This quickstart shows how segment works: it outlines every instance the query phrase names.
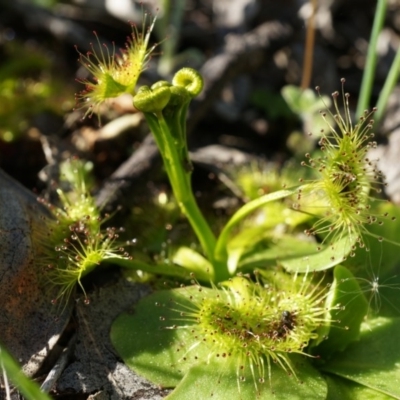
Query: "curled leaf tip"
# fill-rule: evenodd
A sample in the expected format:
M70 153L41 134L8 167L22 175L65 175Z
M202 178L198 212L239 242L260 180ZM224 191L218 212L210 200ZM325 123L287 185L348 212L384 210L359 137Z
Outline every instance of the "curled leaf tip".
M180 87L184 87L190 95L191 97L195 97L202 91L204 84L203 78L199 72L194 69L186 67L178 71L173 78L172 83L175 86Z

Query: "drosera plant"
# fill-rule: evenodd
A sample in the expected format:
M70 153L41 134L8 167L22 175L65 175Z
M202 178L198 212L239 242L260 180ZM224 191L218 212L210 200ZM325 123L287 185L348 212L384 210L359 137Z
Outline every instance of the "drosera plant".
M351 239L355 238L359 245L364 246L365 244L362 240L362 233L369 232L365 226L378 221L379 216L371 215L371 203L370 192L374 190L380 193L381 187L382 174L368 157L368 149L376 147L376 142L372 141L374 134L370 132L373 125L372 115L375 110L365 112L356 125L352 125L348 101L350 95L342 90L344 106L344 118L340 113L337 100L340 94L336 91L332 94L335 111L334 117L338 130L326 120L329 128L328 134L323 131L319 143L322 153L322 157L314 158L309 154L305 154L309 162L303 162L302 165L311 167L319 173L321 179L311 182L310 186L306 185L299 189L296 208L306 210L311 203L311 208L319 208L323 217L307 232L311 235L324 234L333 242L345 235ZM302 199L304 195L314 196L313 201L305 201L306 207L302 207ZM326 119L326 112L321 115ZM342 86L346 80L341 79Z
M198 279L192 286L157 292L140 302L134 314L123 314L114 323L111 334L114 346L129 366L160 385L177 388L168 398L230 398L270 398L272 390L275 397L284 399L297 398L300 391L306 398L325 399L334 396L334 387L341 386L349 393L373 391L378 398L399 398L399 389L392 383L374 378L371 374L371 359L361 355L371 349L371 336L376 337L383 328L386 335L397 333L397 320L376 319L363 326L368 303L350 269L338 264L366 245L366 237L376 240L382 238L365 226L382 223L379 217L370 214L371 191L381 175L369 163L366 154L371 137L368 112L356 126L351 121L347 95L343 93L345 112L342 118L336 102L335 119L338 128L328 123L329 132L321 135L320 144L323 156L319 158L308 157L308 165L320 174L316 179L262 195L248 202L234 213L217 236L197 205L191 186L192 167L188 154L186 134L186 115L191 99L201 93L203 82L201 75L193 69L183 68L175 74L171 82L161 81L134 91L133 103L144 115L157 143L178 207L188 220L200 243L201 251L179 246L173 258L175 265L166 263L157 267L127 259L120 261L124 266L184 278L188 275ZM292 253L288 260L281 254L275 258L275 266L267 270L259 268L258 276L238 277L242 260L235 251L233 263L229 243L236 234L245 234L244 221L258 210L290 196L297 197L295 209L301 208L317 220L306 232L315 238L319 248L307 256L307 263L301 263L301 258ZM110 69L101 68L95 72L107 71L106 78L112 77L110 91L107 79L100 80L102 98L113 97L115 82L112 69L121 68L112 55L98 59ZM373 359L392 377L399 373L392 357L400 356L387 347L393 341L381 346L383 351ZM351 350L360 355L360 363L352 370L347 353ZM333 272L314 281L312 272L325 270L334 266ZM287 269L286 273L276 268L278 261ZM304 241L298 239L297 248L304 246ZM127 86L125 91L132 94L132 88ZM275 236L271 231L271 246ZM254 239L254 248L260 240ZM343 310L342 301L348 306ZM257 261L262 264L263 255Z
M44 287L49 286L58 288L58 294L53 300L54 304L59 306L64 307L71 298L78 285L84 296L86 305L90 302L81 280L103 263L114 264L141 272L135 277L145 279L146 274L162 274L185 279L189 279L189 272L172 264L168 270L156 265L151 265L142 258L133 259L131 255L131 247L135 245L136 238L123 241L120 235L125 235L125 228L110 225L113 214L104 213L98 207L92 194L93 186L93 179L91 175L92 163L76 158L72 158L60 163L60 177L55 187L56 200L50 201L43 197L39 197L38 201L46 206L50 212L50 217L43 217L43 225L37 233L37 239L43 249L43 253L38 260L43 269L43 281ZM171 204L166 214L169 218L169 210L175 213L176 206Z
M193 79L200 79L195 72L185 69L178 72L171 85L163 82L152 87L140 90L134 100L136 107L143 110L161 151L175 196L183 212L188 218L198 238L209 263L204 263L204 267L209 270L211 280L217 282L232 276L240 266L237 262L230 262L228 249L232 231L248 216L267 204L295 194L297 198L292 205L295 209L316 216L316 221L312 227L305 232L309 235L319 235L321 243L329 245L322 257L315 252L319 270L327 268L321 259L330 258L330 267L340 262L358 246L364 247L364 235L374 236L368 227L372 224L381 224L389 217L387 213L375 214L371 211L371 190L381 191L378 187L381 175L367 156L368 147L377 145L370 140L373 136L369 131L373 123L366 116L362 117L359 123L353 126L351 121L347 95L343 93L345 113L343 118L339 111L337 101L338 92L334 94L335 108L338 131L332 124L328 125L328 133L323 132L320 141L323 156L314 159L308 154L309 163L303 162L315 170L317 177L310 181L300 181L300 185L266 194L247 203L232 216L216 239L188 192L190 188L190 177L191 171L188 165L186 143L182 127L176 127L177 111L169 106L170 96L168 89L175 91L182 73L188 84L194 86ZM175 97L171 104L176 108L176 102ZM187 100L181 100L187 108ZM310 264L308 268L318 268ZM176 148L182 149L180 155ZM379 241L381 236L375 236ZM320 244L317 249L323 249ZM163 116L168 114L168 119Z
M89 71L92 76L92 80L84 79L78 81L85 85L85 89L76 94L77 108L86 108L85 116L91 116L94 112L99 111L98 107L106 100L117 97L125 93L134 94L138 79L140 75L146 67L157 44L149 46L150 37L157 17L151 18L145 12L142 22L141 30L134 24L131 25L132 33L128 40L124 49L122 49L117 53L115 47L110 50L106 45L101 43L95 31L94 33L97 41L96 45L91 44L91 51L85 54L82 53L77 49L80 56L80 63ZM148 18L150 19L150 24L146 23Z
M107 214L102 216L90 192L90 181L89 176L90 164L78 159L69 159L60 165L61 177L57 191L59 202L57 206L41 197L39 201L47 206L51 212L53 218L46 218L43 225L43 230L39 233L44 249L40 262L43 266L45 284L58 288L58 296L53 300L54 304L66 305L75 289L76 285L80 286L85 296L85 301L89 302L81 282L82 278L94 270L101 262L111 259L115 262L121 259L129 259L128 255L119 239L119 233L124 229L107 226L103 229L103 224L111 217Z
M297 193L298 187L282 190L262 196L246 204L226 224L218 238L216 238L209 225L198 208L192 193L190 179L191 171L186 144L184 116L191 98L199 93L203 84L201 76L194 70L185 68L177 72L171 83L161 82L154 84L151 88L145 87L139 90L133 100L136 107L143 111L155 138L163 158L165 167L175 196L182 211L189 221L198 238L209 263L203 263L212 281L218 282L228 278L235 273L237 265L232 265L228 259L227 244L232 230L249 215L266 204L271 202Z
M189 258L195 258L203 262L197 262L196 274L200 274L198 280L220 282L234 275L240 266L240 260L229 260L228 244L233 232L244 219L269 203L295 194L300 199L309 198L305 202L296 201L294 206L313 214L317 214L318 220L308 232L310 234L333 232L332 239L324 241L331 246L335 244L335 249L328 249L322 258L327 258L329 251L341 255L330 261L329 266L335 265L350 252L357 242L362 244L359 231L366 231L365 223L375 223L375 217L369 218L369 193L376 180L377 171L373 176L366 169L366 149L364 145L369 143L370 138L362 123L352 127L347 103L344 118L336 109L339 126L339 132L330 124L329 134L323 134L320 142L322 147L328 155L317 160L311 158L310 163L321 174L316 180L264 195L247 203L233 215L217 237L199 209L191 187L191 177L192 167L188 156L185 119L190 100L199 94L203 86L203 80L198 72L189 68L183 68L175 74L171 82L161 81L149 87L145 86L136 91L132 84L119 87L118 94L125 93L135 94L133 100L135 107L143 113L158 145L175 198L182 212L189 221L201 245L202 254L188 248L178 250L179 257L174 257L175 263L193 273L193 265L188 265ZM127 55L123 53L122 62L113 54L103 52L100 57L95 55L94 60L99 62L99 67L90 62L86 67L95 74L95 81L81 97L89 101L89 109L95 104L115 96L115 80L122 68L125 75L129 69L129 63L125 62ZM136 33L140 46L132 46L132 51L140 48L141 60L145 63L154 46L147 50L150 32L149 28L145 33ZM311 197L322 194L323 197L315 208L316 199ZM323 269L327 266L321 265L321 257L317 255L318 269ZM167 275L171 266L165 265L164 271ZM313 262L308 268L314 269ZM352 159L352 151L357 152ZM91 60L89 55L84 60Z
M287 268L293 272L307 272L326 269L337 264L358 248L365 247L364 236L379 238L363 225L378 222L378 217L368 218L371 187L377 182L377 172L370 174L365 145L371 138L368 129L364 129L363 121L353 127L350 120L347 101L345 117L336 116L339 132L329 124L329 134L323 135L320 142L327 155L319 160L321 178L291 188L269 193L247 203L234 214L216 239L197 206L191 203L193 197L184 192L190 188L190 174L185 137L184 119L180 110L186 111L189 95L184 91L198 86L192 81L200 78L196 71L185 69L178 72L171 83L163 82L139 90L133 101L136 107L143 111L159 146L173 191L182 211L188 218L203 248L205 257L188 249L180 259L181 266L190 269L195 259L203 278L208 275L211 282L222 283L228 278L237 283L234 277L240 267L240 261L230 264L229 243L233 229L239 227L246 217L273 201L293 195L305 201L306 206L315 208L317 217L321 209L321 202L316 207L311 195L302 197L303 191L325 191L322 204L325 210L329 208L329 202L343 202L335 207L335 213L321 214L314 228L328 223L328 228L317 233L330 244L325 248L331 253L317 252L318 267L299 266L299 259L293 258L298 267ZM245 303L227 295L226 289L201 288L202 297L198 301L190 288L181 289L183 294L188 293L189 304L180 298L164 306L165 314L158 314L162 321L169 320L168 328L174 333L167 334L158 320L152 324L148 319L158 308L151 308L151 304L164 304L180 290L155 293L145 304L146 316L142 316L141 304L134 315L123 315L115 322L112 332L112 342L126 362L139 372L155 382L167 386L179 385L169 398L185 398L192 385L202 398L215 394L212 382L206 378L222 368L214 358L233 359L232 363L226 361L223 368L230 368L230 373L225 377L221 373L216 392L226 395L227 387L236 380L237 390L242 393L241 381L251 381L251 389L241 396L267 398L271 393L261 391L255 381L269 381L269 388L279 387L274 395L290 398L283 385L275 382L269 361L273 359L284 372L293 374L295 370L282 354L285 340L300 333L300 328L291 323L293 315L301 314L293 294L288 297L292 303L282 308L277 307L280 296L273 278L271 289L262 288L266 310L274 310L271 324L284 338L263 326L265 337L257 330L246 303L241 312L234 313L231 306ZM337 281L341 282L340 297L359 291L358 300L348 301L348 310L342 310L344 317L337 317L337 326L331 326L332 318L318 318L308 309L308 318L314 321L308 333L310 338L318 339L313 345L304 339L304 346L287 346L288 352L314 355L325 362L337 352L343 350L358 338L360 327L368 308L368 303L350 271L338 265L335 269L333 289L325 291L322 297L333 301L324 311L331 311L338 306L339 291ZM216 347L191 356L192 351L201 343L208 341L208 334L212 335L212 342ZM211 310L204 311L199 304L209 304L207 299L214 297L221 301ZM308 379L317 372L309 361L303 361L304 370L309 372ZM326 385L318 393L308 394L314 398L326 398ZM262 339L269 335L277 340L277 345L263 343ZM292 394L297 390L298 381L294 378L288 386ZM180 382L164 375L166 369L168 374L178 371ZM147 330L137 334L137 328L149 323ZM247 349L253 340L257 345L257 351ZM249 374L243 378L238 371L247 368ZM185 368L181 362L189 358L193 361ZM243 330L231 331L232 326L242 326ZM306 302L307 295L301 291L299 296ZM135 332L135 341L131 340L128 332ZM244 342L233 341L236 333ZM151 349L155 341L160 344L158 349ZM175 343L177 356L171 356ZM243 353L248 357L246 365L243 360ZM204 328L203 316L209 325ZM340 253L336 259L330 254ZM243 293L239 291L238 297L243 299ZM244 314L246 322L238 317ZM313 386L309 382L307 391ZM206 315L212 315L211 322ZM250 309L258 309L253 304ZM152 361L147 358L150 352ZM333 180L335 184L327 184Z
M177 73L172 82L162 82L140 89L134 99L135 106L143 111L158 144L177 203L198 237L204 254L185 247L178 248L174 260L178 265L151 266L131 259L113 244L117 236L116 229L103 230L101 212L95 206L85 182L82 166L76 163L70 182L74 189L70 193L59 188L59 196L63 205L59 208L52 207L55 221L49 221L50 232L42 237L49 245L49 254L43 260L53 284L60 286L60 299L68 298L76 284L102 260L107 259L127 267L173 276L183 279L194 272L202 284L194 281L192 286L156 292L138 305L135 314L122 314L113 325L111 337L115 347L128 365L151 380L164 386L176 388L169 397L177 399L192 397L208 398L211 394L219 398L270 398L271 393L277 398L288 399L301 397L316 399L332 398L338 386L347 393L373 393L376 398L399 398L398 388L394 383L399 372L395 362L400 356L393 349L393 340L400 326L396 318L388 319L378 318L362 323L368 309L368 302L350 270L337 264L332 275L314 276L313 270L324 270L336 264L325 250L340 251L345 256L364 244L367 231L359 231L359 225L373 220L350 219L339 206L335 215L321 215L324 223L337 225L338 217L348 222L339 236L333 235L325 249L318 252L313 264L300 265L298 257L292 257L297 268L281 262L293 275L275 268L259 269L256 275L236 276L241 267L241 258L230 261L229 243L237 228L244 228L243 221L256 211L281 199L296 196L314 205L312 196L301 196L304 189L330 190L338 198L344 197L358 214L359 202L354 202L354 196L363 195L363 211L368 210L370 184L376 183L361 165L366 159L361 145L369 139L366 131L352 126L347 114L339 122L345 121L343 133L332 132L320 143L329 150L320 162L322 178L333 177L337 185L324 187L316 180L262 195L248 202L233 215L217 238L197 205L191 187L190 176L192 170L187 150L185 117L190 101L202 89L202 78L196 71L185 68ZM371 373L371 364L385 370L381 377ZM343 153L334 153L343 144L356 146ZM357 166L352 169L344 168L340 157ZM330 168L337 174L324 176L324 170ZM372 349L379 349L372 359L368 355ZM355 368L350 353L360 361ZM102 90L102 96L116 93ZM380 334L385 337L385 342L379 343ZM108 66L120 67L106 60ZM340 159L328 160L336 154ZM378 237L373 231L369 238ZM329 234L329 230L318 234Z
M341 307L325 307L325 300L329 291L323 290L317 282L314 286L305 274L301 283L286 280L285 290L277 293L272 284L264 285L241 276L236 277L222 284L220 290L214 287L208 291L197 283L188 290L192 304L191 308L176 303L172 311L178 311L180 316L177 320L178 325L169 326L165 329L197 329L193 337L196 341L183 355L181 360L185 360L192 350L205 343L209 346L209 358L220 357L234 360L239 392L240 390L240 381L244 380L242 374L247 368L253 376L253 381L257 389L257 381L263 384L266 375L271 381L271 363L275 363L290 375L296 373L287 354L295 353L305 355L304 349L312 339L319 338L316 329L323 323L330 323L330 311ZM193 290L200 293L200 298L196 299L196 295L190 295Z
M123 314L114 323L111 334L114 346L128 365L151 380L167 387L176 387L169 399L202 398L251 398L312 399L331 399L344 392L348 398L372 396L377 399L400 398L398 385L400 350L397 344L400 322L397 317L364 319L368 312L368 301L350 269L337 263L366 246L366 241L386 236L375 233L375 216L368 218L371 187L376 183L376 171L370 175L364 148L370 137L363 124L352 126L347 102L344 117L336 116L339 132L331 123L328 134L321 137L324 156L319 159L309 157L309 165L321 174L320 178L285 189L264 194L246 203L230 218L217 236L197 205L191 186L191 167L186 140L186 114L191 99L200 93L203 83L199 72L189 68L179 70L170 83L165 81L136 90L137 76L149 58L148 32L136 34L141 52L140 67L131 73L135 81L126 82L129 70L137 66L124 51L117 57L105 49L97 55L82 55L81 60L95 76L96 82L85 81L86 91L77 97L88 107L87 116L103 101L123 93L136 94L132 102L144 114L157 142L174 195L182 213L186 216L200 243L201 251L181 246L174 256L175 264L153 265L132 260L115 247L116 229L103 230L102 218L78 172L73 192L59 191L62 208L53 208L55 221L50 221L42 240L49 243L49 254L42 259L54 283L60 286L60 298L67 297L75 285L103 259L135 269L192 280L192 285L156 292L139 303L134 314ZM256 211L294 195L303 208L318 221L306 231L320 243L321 250L313 252L304 264L296 253L287 260L281 252L275 258L275 265L267 269L259 265L255 273L238 277L243 260L235 254L233 263L229 245L234 236L246 234L243 222ZM291 235L297 247L304 247L304 242ZM336 207L334 214L325 212L330 203ZM325 192L317 205L313 195ZM271 246L274 247L275 233L271 232ZM316 272L334 267L323 275ZM255 255L259 241L254 239ZM91 258L92 251L101 256ZM287 270L278 269L278 262ZM68 275L68 280L56 279ZM381 263L389 262L384 256ZM264 262L261 254L258 263Z
M268 399L272 396L279 399L293 399L299 396L312 399L327 399L329 394L322 367L335 352L340 352L359 338L360 326L367 309L367 302L362 293L344 309L337 301L339 296L345 302L348 298L343 296L344 287L352 295L359 287L355 279L347 279L353 276L347 268L337 266L333 282L326 281L326 276L316 274L292 276L282 271L260 271L258 279L247 277L236 277L215 287L207 288L194 281L192 286L156 292L139 303L134 314L122 314L115 322L111 331L111 340L119 353L130 367L150 380L165 387L177 387L167 398L174 399L195 398L213 398ZM364 392L360 385L357 390Z

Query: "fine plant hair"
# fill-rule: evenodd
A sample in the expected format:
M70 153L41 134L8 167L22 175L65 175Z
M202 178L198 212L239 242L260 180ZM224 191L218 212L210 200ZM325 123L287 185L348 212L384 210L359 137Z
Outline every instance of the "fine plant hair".
M386 304L390 313L395 312L396 316L400 316L400 308L395 305L383 292L390 290L400 290L400 283L393 283L393 280L397 278L398 274L385 274L389 276L381 276L383 253L382 245L381 243L380 257L379 261L375 266L371 260L371 255L369 252L365 253L365 260L364 264L361 268L357 268L356 276L353 278L348 278L345 280L353 279L359 283L360 291L351 293L354 295L354 299L359 296L365 296L368 303L368 308L366 318L372 318L378 316L383 312L382 307L384 303ZM361 276L357 276L358 272Z
M355 241L359 247L365 247L364 237L374 237L379 240L386 240L371 232L367 226L374 224L381 225L390 218L388 214L374 214L371 205L375 200L371 193L381 193L384 176L377 167L375 161L368 158L368 150L377 146L376 142L372 140L375 136L371 132L374 122L372 118L375 108L371 111L365 111L356 124L352 123L349 105L349 94L344 92L344 85L345 81L342 77L342 97L344 110L341 114L338 103L339 91L332 94L334 106L334 114L328 110L321 113L327 124L328 132L322 131L319 144L322 155L314 157L310 154L306 154L307 161L302 162L302 166L306 166L312 169L317 176L315 180L308 181L300 180L304 185L298 190L297 199L293 206L296 210L317 215L318 219L311 228L304 232L309 235L316 235L322 237L323 243L333 244L346 236ZM335 127L325 118L326 112L330 114L336 123ZM319 92L319 86L315 89Z
M176 301L171 302L168 306L178 316L170 320L160 319L172 325L165 325L163 329L188 330L188 339L179 362L184 362L189 358L197 357L195 349L206 346L209 355L198 361L208 362L217 360L221 363L221 368L235 368L239 394L241 384L249 373L252 377L257 394L260 390L267 377L271 387L272 377L272 365L279 367L287 374L298 380L296 370L289 355L296 354L311 357L306 348L310 341L318 338L317 327L331 323L329 310L340 310L339 304L332 307L325 305L329 290L323 283L323 278L314 283L308 274L289 276L277 272L276 277L285 282L284 289L277 287L274 282L264 283L259 279L256 283L243 276L235 277L219 287L212 285L211 289L202 287L194 279L193 286L180 288L181 293L186 299L185 303ZM218 378L222 379L223 373Z

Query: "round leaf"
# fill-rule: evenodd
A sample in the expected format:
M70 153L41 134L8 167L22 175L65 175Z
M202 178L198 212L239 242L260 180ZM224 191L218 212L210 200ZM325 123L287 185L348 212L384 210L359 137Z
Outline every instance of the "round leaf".
M210 398L221 399L251 399L268 400L272 398L279 400L326 399L327 391L326 383L317 370L314 369L304 358L298 357L293 357L293 366L296 372L296 376L290 376L281 368L275 365L271 365L271 381L265 379L265 383L255 382L249 370L248 370L244 380L241 380L238 385L236 366L232 364L227 367L220 362L214 361L207 363L202 363L190 369L176 389L168 396L168 400L201 400Z
M332 360L321 368L326 371L358 383L397 399L400 399L400 347L398 342L400 334L400 319L376 318L363 325L363 331L359 342L353 344L347 348L345 352L336 355Z
M328 395L327 400L389 400L394 398L392 397L351 381L341 378L337 376L331 376L327 375L329 376L325 376L328 386Z
M326 358L330 357L335 351L342 351L352 342L358 339L360 334L360 326L368 310L368 302L363 294L357 281L349 270L343 266L337 265L334 270L333 294L330 306L332 307L338 303L345 308L339 311L332 311L332 318L333 322L330 328L328 339L322 342L317 348L317 353Z

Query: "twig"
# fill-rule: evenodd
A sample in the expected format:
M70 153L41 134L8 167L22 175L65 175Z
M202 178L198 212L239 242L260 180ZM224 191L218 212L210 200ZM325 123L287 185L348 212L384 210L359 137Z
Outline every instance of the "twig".
M47 393L49 393L52 388L55 384L63 371L67 363L76 339L76 334L69 341L67 347L64 348L61 354L56 363L50 371L41 386L41 390Z
M310 84L312 74L313 62L314 47L315 41L315 16L317 5L317 0L310 0L309 5L310 3L311 9L311 14L308 20L306 36L305 52L304 56L303 65L303 71L301 85L302 91L308 88Z
M121 189L131 185L132 181L150 168L150 167L159 155L158 150L151 134L148 134L137 151L135 151L130 158L123 163L110 177L104 184L96 196L96 202L99 207L103 208L110 204L115 202Z

